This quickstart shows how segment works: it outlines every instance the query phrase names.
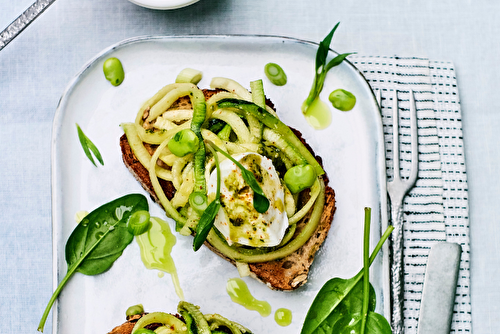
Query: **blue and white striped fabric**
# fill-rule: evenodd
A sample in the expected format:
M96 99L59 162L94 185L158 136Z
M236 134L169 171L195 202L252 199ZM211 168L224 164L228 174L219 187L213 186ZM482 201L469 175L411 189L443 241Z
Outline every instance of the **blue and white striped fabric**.
M409 90L413 90L417 108L419 147L419 175L416 185L404 200L404 264L405 276L404 299L405 333L416 333L428 253L432 245L440 241L458 242L463 248L452 325L452 333L462 333L471 332L470 269L470 256L467 181L462 133L461 113L454 67L452 63L431 61L425 58L352 56L350 60L363 74L374 90L380 90L382 98L381 103L386 144L387 174L389 181L394 175L392 159L393 135L392 125L393 91L398 90L400 117L400 172L402 179L409 176L411 161L409 113Z

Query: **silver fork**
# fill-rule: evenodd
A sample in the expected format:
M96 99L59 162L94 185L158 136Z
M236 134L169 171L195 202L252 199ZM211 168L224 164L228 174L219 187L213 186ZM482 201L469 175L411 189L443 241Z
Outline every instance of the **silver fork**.
M402 334L404 331L404 318L403 314L404 302L404 279L403 256L403 200L406 195L415 184L418 174L418 139L417 126L416 107L413 93L410 89L410 117L411 139L411 169L409 178L405 180L401 179L400 173L399 138L399 109L398 104L397 91L395 90L393 94L393 153L394 175L393 180L387 182L387 189L391 203L391 218L394 229L391 236L391 279L392 329L394 334ZM379 90L376 96L380 106L381 98Z

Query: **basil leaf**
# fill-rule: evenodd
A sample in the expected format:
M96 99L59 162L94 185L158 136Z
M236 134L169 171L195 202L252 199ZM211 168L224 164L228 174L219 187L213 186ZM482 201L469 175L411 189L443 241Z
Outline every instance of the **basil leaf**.
M101 155L99 151L89 138L85 135L80 127L77 123L75 123L77 128L78 135L80 143L83 149L85 154L92 163L93 164L97 167L97 166L90 151L93 153L101 164L102 165L104 165L104 163Z
M214 225L214 221L219 210L221 205L220 199L216 198L215 200L211 202L208 206L203 212L201 217L196 227L196 234L193 241L193 247L194 251L197 251L205 241L209 232Z
M38 330L42 332L47 317L53 304L64 286L72 275L76 272L80 272L87 275L96 275L102 273L110 268L114 262L133 239L133 235L127 230L127 222L131 214L140 210L148 210L148 203L146 197L140 194L132 194L124 196L106 204L96 209L90 213L79 223L70 236L66 244L65 251L65 255L68 266L68 271L53 294L46 308L39 325Z

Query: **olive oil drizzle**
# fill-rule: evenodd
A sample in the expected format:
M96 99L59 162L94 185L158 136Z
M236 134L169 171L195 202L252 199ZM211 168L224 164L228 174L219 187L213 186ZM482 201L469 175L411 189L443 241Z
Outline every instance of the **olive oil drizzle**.
M242 279L238 278L229 279L226 285L226 290L230 297L231 297L232 301L243 306L249 310L253 310L259 312L260 316L266 317L271 314L271 307L269 303L265 301L261 301L252 296L250 292L246 283Z
M146 268L160 270L159 277L162 277L161 273L164 272L170 274L177 294L180 299L184 301L184 295L180 285L175 264L170 254L172 249L176 242L176 238L172 233L168 224L159 218L153 217L150 220L152 225L148 232L136 236L136 240L141 250L141 258Z
M327 104L318 97L311 104L305 113L305 117L309 124L314 128L318 130L324 129L330 125L332 120L331 112Z

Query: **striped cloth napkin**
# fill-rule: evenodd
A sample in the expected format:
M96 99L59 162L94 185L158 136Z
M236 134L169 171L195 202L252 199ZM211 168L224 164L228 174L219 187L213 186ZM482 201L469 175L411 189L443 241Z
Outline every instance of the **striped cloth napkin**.
M404 200L404 264L405 276L404 301L405 333L416 333L428 253L432 245L440 241L456 242L462 246L462 253L451 333L471 332L470 269L470 257L467 180L462 133L461 114L455 71L452 63L432 61L424 58L406 57L378 57L357 55L348 58L363 74L373 89L381 91L381 101L386 149L388 181L392 178L394 172L392 167L392 121L393 91L397 89L400 112L400 173L403 178L409 176L411 161L409 113L409 90L413 89L417 108L419 144L419 175L416 185Z

